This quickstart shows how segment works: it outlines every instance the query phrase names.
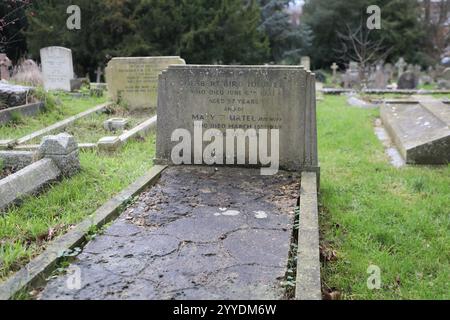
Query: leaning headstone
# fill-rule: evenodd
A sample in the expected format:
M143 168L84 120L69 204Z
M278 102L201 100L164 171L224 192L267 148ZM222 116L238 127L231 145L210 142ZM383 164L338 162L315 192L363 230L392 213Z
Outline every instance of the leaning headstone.
M61 47L47 47L40 50L42 70L44 81L44 88L47 90L56 90L71 91L71 80L74 79L74 74L72 52L70 49Z
M438 80L438 88L441 89L446 90L450 89L450 68L447 68L443 70L441 76Z
M416 89L418 85L418 79L415 73L411 71L407 71L403 73L402 74L398 81L398 89Z
M301 67L277 66L209 66L185 65L187 66L170 66L160 77L158 104L157 143L157 162L162 163L174 163L172 153L179 144L176 136L180 131L191 136L193 144L186 145L187 150L183 150L182 154L185 164L241 164L234 150L235 139L231 139L233 146L225 146L225 140L236 133L237 140L248 138L254 142L246 144L245 164L249 164L252 157L255 161L250 164L263 166L264 163L253 148L257 139L261 142L264 137L268 143L279 134L279 143L272 143L272 151L279 150L279 169L290 170L318 170L316 116L315 79L313 74ZM215 159L204 158L202 150L209 145L202 140L202 131L208 131L213 129L210 133L214 133L219 141L221 135L223 142L223 152L216 151ZM177 156L182 153L176 151Z
M386 104L380 107L381 117L384 125L405 161L409 164L448 164L450 161L450 109L446 104L439 100L427 97L428 98L420 98L418 104L404 104L398 105Z
M309 56L304 56L302 57L301 58L301 65L307 70L311 70L311 60Z
M157 101L158 79L159 74L170 65L185 64L185 61L179 57L140 57L122 58L112 58L105 70L106 79L108 86L108 91L113 101L124 104L131 109L156 109Z
M0 53L0 80L10 80L10 74L9 69L12 65L12 63L10 59L8 58L6 54L2 53Z

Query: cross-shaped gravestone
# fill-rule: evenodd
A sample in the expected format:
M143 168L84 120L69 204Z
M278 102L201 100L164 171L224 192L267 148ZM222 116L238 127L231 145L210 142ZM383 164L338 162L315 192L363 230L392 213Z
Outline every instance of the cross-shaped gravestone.
M339 67L334 61L331 67L331 68L333 72L332 76L333 82L337 79L336 78L337 71L339 68Z
M404 70L407 65L404 59L401 57L395 65L397 67L398 71L398 77L400 77L404 72Z
M99 83L101 82L101 77L103 74L102 68L99 66L95 72L96 74L96 82Z

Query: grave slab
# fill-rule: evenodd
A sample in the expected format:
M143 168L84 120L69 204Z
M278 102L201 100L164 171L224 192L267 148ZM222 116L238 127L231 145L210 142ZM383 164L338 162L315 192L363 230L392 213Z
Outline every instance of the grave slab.
M450 160L450 150L449 107L443 103L429 98L425 101L419 101L419 104L391 104L381 106L381 118L386 129L399 150L400 153L408 164L447 164Z
M106 80L107 80L108 92L112 100L118 102L126 104L131 109L144 109L155 110L157 105L158 83L158 75L170 65L175 64L185 64L184 60L177 56L162 56L160 57L116 57L111 60L105 70Z
M200 167L184 166L170 168L163 172L157 185L143 192L135 203L126 209L116 221L102 234L89 243L71 266L66 274L51 280L41 294L41 299L197 299L284 299L286 291L281 284L286 274L294 222L294 212L300 192L300 176L296 173L281 172L273 176L261 176L257 169ZM76 289L66 285L75 271L81 274L81 285Z

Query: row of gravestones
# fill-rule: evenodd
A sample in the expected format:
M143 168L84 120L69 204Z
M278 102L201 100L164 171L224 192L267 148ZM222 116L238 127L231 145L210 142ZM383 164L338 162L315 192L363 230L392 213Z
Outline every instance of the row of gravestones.
M365 74L367 81L366 88L373 89L385 89L390 87L390 83L396 80L398 89L417 89L419 84L428 84L437 83L440 89L450 89L450 68L446 69L439 65L434 68L430 66L424 74L420 65L408 65L402 57L394 66L389 63L385 64L381 63L362 70L357 62L350 62L349 67L339 80L337 75L338 65L335 63L330 67L333 72L332 82L336 84L340 81L344 88L351 88L360 87Z
M80 80L76 78L74 73L72 53L70 49L62 47L48 47L40 50L42 74L40 75L41 71L38 65L33 60L26 60L17 67L18 71L37 70L42 79L37 82L41 82L46 90L53 90L72 91L80 86ZM10 59L4 54L0 54L0 76L1 80L10 81L12 64ZM16 79L20 81L21 79Z

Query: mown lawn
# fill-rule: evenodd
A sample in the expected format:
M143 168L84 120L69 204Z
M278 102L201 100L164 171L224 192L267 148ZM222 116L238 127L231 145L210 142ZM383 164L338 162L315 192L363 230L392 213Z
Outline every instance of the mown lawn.
M320 217L322 236L323 265L322 272L324 289L339 291L344 299L450 299L450 166L429 167L425 166L409 166L397 169L391 166L382 146L374 134L373 123L379 114L379 110L365 110L347 106L345 97L328 96L318 105L319 150L321 165L321 204ZM367 286L367 268L373 264L381 269L381 290L369 290Z
M44 250L49 241L68 230L73 226L91 214L99 207L142 175L152 167L155 149L155 136L151 135L144 140L128 142L117 154L111 155L98 154L94 151L80 152L80 159L83 170L77 175L49 187L39 196L26 198L21 206L12 208L4 214L0 214L0 281L6 278ZM20 136L41 126L53 124L50 119L57 121L64 119L63 114L67 116L81 112L104 101L103 99L90 98L86 100L73 100L63 96L63 106L59 107L58 113L43 114L39 117L32 119L30 125L33 129L25 125L19 128ZM14 134L14 132L1 127L0 132Z
M75 98L63 93L59 93L56 99L60 102L57 106L46 112L43 112L34 117L19 117L15 122L4 125L0 125L0 140L13 139L20 138L33 132L44 128L57 122L87 110L100 104L106 102L106 96L104 97Z

